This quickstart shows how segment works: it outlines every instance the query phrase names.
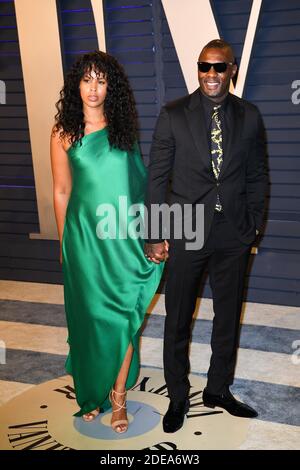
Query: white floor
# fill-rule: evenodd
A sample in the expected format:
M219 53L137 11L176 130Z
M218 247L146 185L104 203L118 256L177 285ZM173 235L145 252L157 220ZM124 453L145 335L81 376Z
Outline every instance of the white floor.
M300 399L300 365L299 354L296 358L293 345L290 345L291 354L285 354L240 348L236 372L236 378L286 385L299 388L299 401ZM0 339L2 346L13 349L34 351L65 355L68 349L66 343L66 329L62 327L48 326L9 321L0 321ZM240 448L245 449L300 449L300 427L257 420L253 420L250 425L247 438ZM295 330L300 330L300 310L295 307L280 306L261 304L248 303L244 305L243 324L268 326ZM10 281L0 281L0 300L15 300L27 302L34 302L63 305L63 287L59 285L51 285ZM162 368L162 338L143 337L141 345L141 365ZM210 345L193 342L191 346L191 371L197 373L206 373L210 355ZM15 396L34 386L14 381L0 380L0 404L3 404ZM199 302L195 314L198 318L212 320L212 300L204 299ZM156 295L149 309L148 313L155 315L165 315L164 295ZM300 331L299 332L299 347L300 345Z

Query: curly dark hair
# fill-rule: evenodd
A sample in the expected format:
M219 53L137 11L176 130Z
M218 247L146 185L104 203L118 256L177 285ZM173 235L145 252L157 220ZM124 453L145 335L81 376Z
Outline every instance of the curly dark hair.
M107 81L107 93L104 104L104 115L107 121L108 133L108 139L111 146L124 150L132 150L134 145L137 140L137 115L133 93L127 77L123 68L114 57L106 53L99 51L95 51L83 55L75 62L66 77L64 85L60 93L60 100L55 104L58 111L55 118L54 132L59 132L61 138L67 137L70 143L80 141L84 134L85 125L83 112L82 101L80 94L79 85L81 80L85 74L95 70L97 74L102 73Z

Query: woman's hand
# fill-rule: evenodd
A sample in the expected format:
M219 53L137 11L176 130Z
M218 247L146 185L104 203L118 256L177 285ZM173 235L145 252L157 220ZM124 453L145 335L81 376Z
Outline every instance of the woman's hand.
M155 244L145 243L144 251L146 258L153 262L157 264L161 264L159 263L168 259L168 253L169 245L167 241L165 240L164 242L156 243Z

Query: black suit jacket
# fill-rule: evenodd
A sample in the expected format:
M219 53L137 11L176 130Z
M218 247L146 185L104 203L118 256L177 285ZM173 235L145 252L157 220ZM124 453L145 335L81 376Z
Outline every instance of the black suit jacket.
M163 107L156 125L151 148L146 201L146 205L149 213L151 204L161 204L166 202L168 183L171 176L171 189L168 203L193 204L204 204L204 241L207 238L213 217L217 193L219 193L225 216L231 223L238 237L243 243L250 244L255 240L256 230L262 231L265 198L268 181L266 165L264 127L258 109L252 104L231 94L227 95L230 108L232 125L226 132L224 159L218 181L214 177L212 170L207 128L201 102L200 90L198 88L195 92ZM156 239L151 238L151 220L148 224L149 231L148 241L153 244L165 238L162 230Z

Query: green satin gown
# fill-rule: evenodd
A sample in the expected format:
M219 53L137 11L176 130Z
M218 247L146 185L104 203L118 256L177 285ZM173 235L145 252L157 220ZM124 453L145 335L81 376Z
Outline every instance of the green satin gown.
M135 235L139 229L137 215L128 215L124 202L126 200L128 209L132 204L137 204L142 215L146 177L146 171L137 146L131 153L110 147L106 128L87 135L82 138L82 145L76 143L67 151L72 171L73 182L72 191L67 209L63 238L63 265L65 306L68 330L69 354L66 363L66 371L73 376L76 397L80 410L75 416L80 416L99 407L105 410L110 407L109 393L116 379L130 343L133 345L134 351L126 385L127 390L136 383L139 371L139 332L148 306L157 288L162 275L163 263L157 265L146 259L143 252L143 241L141 237L125 237L126 226L136 226ZM107 222L108 216L115 211L115 227ZM109 204L109 212L104 212L102 204ZM115 235L114 239L105 236L108 234ZM121 210L119 196L122 196Z

